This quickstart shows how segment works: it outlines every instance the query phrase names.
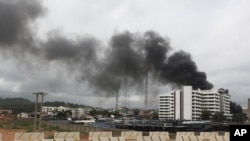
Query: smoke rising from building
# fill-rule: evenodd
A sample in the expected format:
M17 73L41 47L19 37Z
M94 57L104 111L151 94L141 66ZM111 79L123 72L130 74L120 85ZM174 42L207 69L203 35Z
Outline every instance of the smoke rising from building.
M164 81L174 83L178 85L189 85L194 86L192 87L196 89L199 88L204 90L205 89L210 89L214 86L209 82L207 81L206 74L203 72L198 71L197 67L195 63L191 58L191 55L183 51L178 51L169 57L166 64L164 64L163 68L161 71L161 79Z
M100 92L97 94L103 94L114 96L120 89L124 80L136 86L144 82L147 73L151 74L157 81L163 84L187 85L191 85L195 88L210 89L214 86L207 81L206 74L199 71L194 61L192 60L191 55L183 51L179 51L169 55L172 47L170 45L169 40L163 37L154 31L148 31L144 33L131 33L127 31L115 34L111 38L107 48L104 51L100 49L103 46L97 38L89 37L69 38L59 33L49 33L46 41L39 40L35 33L32 29L33 23L36 19L44 13L44 9L40 3L35 0L33 1L25 0L21 2L16 0L14 1L8 2L0 0L0 47L1 51L11 51L13 56L18 55L21 51L26 61L32 61L31 57L44 63L62 63L67 66L67 70L72 76L76 73L81 76L80 80L83 82L88 82L89 86ZM100 57L100 54L105 54L104 57ZM26 62L27 66L30 63Z

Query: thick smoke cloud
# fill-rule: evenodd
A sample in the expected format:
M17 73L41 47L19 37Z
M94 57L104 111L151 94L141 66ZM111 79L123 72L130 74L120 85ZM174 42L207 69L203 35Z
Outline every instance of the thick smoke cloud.
M41 48L43 49L44 53L46 59L51 61L52 60L61 60L70 63L77 63L94 61L96 58L96 51L95 47L97 46L97 41L93 38L84 38L73 40L66 38L68 37L61 36L57 34L52 34L54 35L50 35L48 41L44 43L41 44Z
M99 48L103 46L97 39L90 37L70 38L59 33L54 33L48 34L46 41L42 41L37 38L32 30L32 22L41 15L43 14L44 9L38 1L24 0L20 1L16 0L11 1L7 1L0 0L0 48L3 50L9 50L10 47L14 47L23 52L23 56L27 66L31 60L29 57L36 58L37 64L41 63L45 64L56 63L62 63L68 68L64 71L68 71L73 76L77 75L77 78L80 74L80 81L88 83L90 87L99 91L99 93L104 93L112 96L117 94L121 88L124 82L129 83L134 86L143 84L148 74L153 74L154 79L163 84L174 84L179 86L186 85L191 85L195 88L206 89L210 89L214 86L207 81L206 74L199 71L195 63L191 58L191 55L183 51L174 52L170 57L169 54L171 48L169 40L163 37L156 32L152 31L148 31L142 34L136 33L131 33L127 31L113 35L108 46L104 52ZM12 53L17 56L19 52L15 51ZM100 54L104 54L104 57L100 57Z
M0 0L0 42L1 46L0 47L11 47L9 46L15 43L23 43L24 41L28 42L32 38L32 34L33 32L31 27L32 21L33 21L37 18L42 15L44 10L38 0L9 0L11 1L4 0Z
M152 73L157 75L153 75L159 82L178 85L178 86L187 85L191 85L195 88L206 89L210 89L214 86L206 80L206 74L203 72L199 72L194 61L192 61L190 54L180 51L175 53L169 57L167 55L171 48L169 42L157 33L153 31L148 31L142 35L129 33L129 32L120 33L115 35L111 38L110 51L106 55L105 61L102 64L102 68L100 72L96 75L92 77L92 84L98 88L107 91L111 94L117 93L121 87L123 82L128 79L129 83L138 84L142 84L145 80L148 73Z
M192 61L190 54L187 53L183 51L178 51L169 57L166 64L165 63L161 73L161 78L163 81L170 82L180 85L190 85L194 87L196 90L197 88L204 89L210 89L214 86L206 80L206 74L203 72L199 72L196 65L194 61Z
M152 70L159 71L161 70L163 65L164 65L164 61L166 60L167 54L171 48L168 41L159 35L152 31L147 31L144 36L145 40L145 44L144 47L143 47L146 53L145 56L146 65L147 69Z
M74 39L70 39L63 35L56 32L54 33L50 33L46 42L41 42L39 45L39 51L42 55L41 58L47 62L54 62L63 64L67 66L67 71L71 74L77 74L78 80L84 80L90 77L91 77L92 73L96 67L98 63L97 60L97 47L99 43L95 38L89 37L80 38Z
M97 74L92 77L90 82L99 89L101 89L110 93L108 94L113 94L118 92L124 80L130 80L130 82L140 82L142 81L143 61L142 55L137 52L136 51L137 47L135 45L134 47L135 41L132 34L128 32L125 32L120 34L115 35L111 38L110 45L110 50L107 52L106 57L102 63L100 70Z

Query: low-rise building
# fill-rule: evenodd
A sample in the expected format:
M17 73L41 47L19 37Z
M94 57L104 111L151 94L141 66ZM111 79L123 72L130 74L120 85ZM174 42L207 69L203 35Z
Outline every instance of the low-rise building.
M78 107L80 108L72 108L61 106L57 107L47 106L43 106L42 111L44 116L53 116L57 114L58 112L69 111L67 110L71 111L72 115L71 114L71 118L75 118L77 119L82 118L85 116L83 115L89 114L89 109L82 108Z
M0 112L0 114L12 114L12 110L6 109L1 109Z
M29 118L29 113L21 112L23 113L19 113L17 116L17 118Z
M0 112L0 122L7 122L13 120L12 110L6 109L1 109Z
M43 106L42 111L44 113L47 115L56 115L54 114L58 111L58 107L47 106Z
M71 110L72 114L72 118L80 119L84 117L83 116L87 114L87 109L81 108L72 108Z
M72 110L72 108L62 106L58 106L60 107L57 107L57 111L63 112L64 111Z

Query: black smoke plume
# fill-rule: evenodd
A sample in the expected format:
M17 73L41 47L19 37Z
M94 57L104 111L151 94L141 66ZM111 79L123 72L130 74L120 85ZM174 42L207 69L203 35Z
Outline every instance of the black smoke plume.
M137 34L133 34L129 32L125 32L114 35L111 39L109 52L106 55L105 61L102 63L102 67L100 72L96 75L92 77L92 84L102 90L107 91L111 94L117 92L120 88L125 79L129 79L130 83L137 84L141 84L146 77L147 73L155 73L154 77L164 84L165 83L174 84L179 86L186 85L190 85L195 88L206 89L210 89L214 86L206 80L206 74L203 72L199 72L194 61L192 61L191 56L183 51L180 51L175 53L169 57L167 55L171 48L169 42L154 31L147 31L142 36Z
M44 61L51 62L55 62L63 64L67 66L70 74L80 74L80 78L78 78L78 80L85 79L91 76L91 71L93 71L98 63L97 60L97 47L99 43L95 38L91 37L87 37L74 39L70 39L57 32L53 32L49 34L48 39L46 42L41 42L39 45L40 52L42 55L41 57L46 60Z
M161 71L161 80L168 82L174 83L180 85L190 85L194 87L196 90L197 88L204 89L210 89L214 86L212 84L207 81L206 74L203 72L199 72L195 63L191 58L190 54L187 53L183 51L178 51L172 55L167 59L167 63L166 63Z
M165 39L159 35L155 32L151 31L149 31L144 34L145 41L143 49L145 50L145 60L146 70L147 68L149 72L150 71L154 70L157 72L161 70L164 64L167 57L167 54L171 48L169 44L168 40Z
M10 47L11 44L18 43L29 42L32 38L33 31L31 25L32 27L32 22L44 13L44 10L42 6L39 2L38 0L0 0L0 47Z
M115 95L121 88L124 82L130 83L130 84L135 86L144 83L145 77L149 74L153 74L154 79L163 84L190 85L191 85L195 88L206 89L210 89L214 86L207 81L206 73L199 71L194 61L192 60L191 55L183 51L179 51L169 55L171 47L168 39L153 31L148 31L142 34L136 33L131 33L128 31L116 34L112 36L108 45L104 50L101 43L96 39L92 37L88 37L70 38L60 33L52 32L48 35L45 41L40 40L36 35L33 29L35 20L44 13L44 8L38 0L16 0L8 1L0 0L0 47L1 51L5 50L12 51L14 56L18 55L22 52L22 58L27 62L26 65L33 60L39 61L37 64L41 63L50 64L51 62L64 65L68 68L65 69L70 75L80 77L78 80L88 83L90 87L94 88L100 92L98 93L105 93L111 95ZM100 57L100 54L104 55L104 57Z
M132 33L127 32L126 32L119 34L115 35L111 38L110 45L110 50L106 53L106 57L102 62L100 67L100 71L90 79L91 84L92 84L99 89L106 91L111 94L117 93L119 90L124 80L130 80L130 82L133 82L138 83L142 81L143 62L143 56L137 52L136 53L137 48L138 47L134 46L135 40Z

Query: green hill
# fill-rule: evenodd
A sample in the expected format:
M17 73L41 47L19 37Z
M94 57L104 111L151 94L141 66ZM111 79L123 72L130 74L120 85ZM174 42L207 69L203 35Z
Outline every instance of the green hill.
M47 106L51 106L56 107L63 106L71 108L86 107L86 105L80 104L67 103L65 102L59 101L55 101L53 102L44 102L44 104L42 105Z
M29 104L34 103L29 100L22 98L1 98L0 101L0 106L8 105L13 104Z
M17 114L21 112L33 112L34 110L34 103L29 100L22 98L0 98L0 109L11 109L13 112L13 114Z
M26 113L34 112L35 104L35 103L29 100L22 98L0 98L0 109L9 109L13 111L13 114L17 114L23 112L28 112ZM54 101L56 102L44 102L43 106L51 106L55 107L62 106L73 108L82 107L86 107L86 105L78 104L69 103L58 101ZM38 104L38 110L40 105L41 104Z

